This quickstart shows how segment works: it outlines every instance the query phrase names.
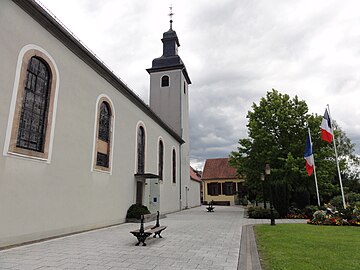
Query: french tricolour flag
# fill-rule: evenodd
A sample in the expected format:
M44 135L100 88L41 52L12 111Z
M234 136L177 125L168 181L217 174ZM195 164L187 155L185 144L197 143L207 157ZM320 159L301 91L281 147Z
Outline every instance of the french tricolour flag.
M304 156L305 161L306 159L306 170L309 176L313 173L314 169L314 157L312 152L312 148L310 134L309 132L308 134L305 151Z
M322 140L324 140L330 143L333 139L333 135L331 121L329 114L327 109L326 108L322 121L320 128L321 128L321 136Z

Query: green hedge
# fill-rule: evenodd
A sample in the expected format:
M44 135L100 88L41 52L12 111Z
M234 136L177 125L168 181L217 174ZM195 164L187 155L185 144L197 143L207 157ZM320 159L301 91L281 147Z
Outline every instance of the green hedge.
M262 219L270 219L270 209L266 209L259 207L249 207L247 211L248 213L249 218ZM274 208L274 218L279 218L279 214Z

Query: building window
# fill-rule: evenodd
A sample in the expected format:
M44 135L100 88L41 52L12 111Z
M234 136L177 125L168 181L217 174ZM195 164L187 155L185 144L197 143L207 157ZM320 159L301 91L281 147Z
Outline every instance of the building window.
M96 136L95 155L95 159L94 161L95 165L93 169L107 172L111 171L111 160L112 136L112 132L114 121L113 112L110 100L106 97L101 97L98 102L97 110L96 123Z
M172 154L172 182L175 183L176 183L176 168L177 170L176 165L176 153L175 149L173 149Z
M145 132L143 127L141 125L138 129L137 138L137 173L139 173L141 174L145 172Z
M52 138L53 122L55 111L56 94L57 90L57 69L48 55L44 52L33 48L26 51L24 47L24 52L20 63L19 74L18 88L16 90L16 98L12 102L14 106L10 114L13 115L11 134L8 143L8 153L13 154L18 154L22 156L30 157L48 161Z
M26 74L26 80L19 124L18 134L16 146L22 148L40 152L44 152L45 128L48 109L49 86L50 78L50 74L49 69L46 63L40 59L32 57L29 63Z
M219 183L208 183L207 185L207 189L208 195L216 196L220 194L221 194L221 184Z
M159 140L158 159L158 170L159 180L163 180L163 167L164 151L164 146L162 140Z
M222 194L227 195L234 195L236 190L236 183L232 182L224 182L226 183L222 183Z
M183 88L184 94L186 94L186 85L184 81Z
M161 87L168 87L170 83L170 79L169 76L165 75L161 78Z
M110 128L111 114L110 109L108 103L104 102L102 102L100 108L99 123L99 127L98 138L103 141L105 142L109 142L110 138Z

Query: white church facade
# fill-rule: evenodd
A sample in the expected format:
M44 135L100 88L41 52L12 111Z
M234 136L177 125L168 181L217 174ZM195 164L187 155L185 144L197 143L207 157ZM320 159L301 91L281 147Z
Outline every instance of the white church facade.
M200 193L198 185L191 182L189 167L189 117L188 88L191 82L184 64L177 53L179 42L176 32L171 29L163 34L163 55L153 60L152 67L147 70L150 77L150 102L149 107L136 95L107 67L34 0L2 0L0 4L0 89L1 96L0 101L0 248L12 245L121 223L125 222L127 209L134 203L145 204L151 212L159 211L164 214L200 205Z

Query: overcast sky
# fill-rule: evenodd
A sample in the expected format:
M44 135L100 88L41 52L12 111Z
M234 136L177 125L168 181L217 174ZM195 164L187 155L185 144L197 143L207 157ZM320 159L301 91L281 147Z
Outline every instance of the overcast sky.
M309 112L323 115L326 105L329 104L332 116L356 145L356 152L360 155L360 14L360 1L332 1L274 0L270 1L250 0L153 0L64 0L60 1L48 0L40 1L59 19L86 45L97 55L136 93L148 104L149 76L145 69L151 67L151 61L162 55L162 34L169 29L169 5L173 6L174 18L173 28L177 33L180 43L179 53L186 66L193 84L190 87L190 108L191 162L194 167L201 169L204 160L208 158L227 157L232 150L236 150L238 139L247 136L246 115L253 102L258 103L259 99L273 88L306 101L309 107Z

